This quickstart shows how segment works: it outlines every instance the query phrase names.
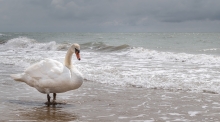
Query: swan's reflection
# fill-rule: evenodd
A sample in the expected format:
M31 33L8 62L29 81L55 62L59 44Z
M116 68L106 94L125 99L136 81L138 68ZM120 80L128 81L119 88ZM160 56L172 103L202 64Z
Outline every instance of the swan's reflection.
M67 104L66 103L55 105L48 106L43 104L42 103L40 107L38 102L36 103L32 102L30 103L26 103L27 106L24 106L25 109L19 109L18 112L20 117L19 118L19 119L26 120L46 121L70 121L78 119L77 115L72 111L75 109L72 109L73 105ZM21 103L23 103L22 105L24 105L23 101L15 101L12 103L17 103L21 105Z
M36 120L53 121L51 120L55 121L59 120L60 121L67 121L76 120L77 118L77 117L74 113L68 112L65 111L58 107L54 106L46 106L37 108L35 108L34 107L32 111L24 112L25 113L21 115L27 117L27 119Z

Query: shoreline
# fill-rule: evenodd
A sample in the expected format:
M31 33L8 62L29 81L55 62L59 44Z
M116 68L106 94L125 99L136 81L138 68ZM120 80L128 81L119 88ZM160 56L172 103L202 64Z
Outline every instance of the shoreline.
M220 121L220 98L219 94L201 93L197 93L181 91L174 91L154 89L149 89L129 87L125 87L113 86L105 84L101 84L89 81L85 81L83 85L79 89L71 91L65 93L57 94L57 102L61 103L52 107L52 105L48 107L44 104L46 101L46 95L40 93L33 88L29 88L26 84L14 83L22 87L19 90L22 95L17 97L8 97L5 99L1 98L1 101L4 105L0 112L2 116L0 120L7 121L71 121L75 120L84 122L85 121L89 121L93 122L100 121L116 121L120 122L135 121L150 121L148 122L166 121ZM27 87L28 89L20 90ZM12 94L16 95L16 91Z

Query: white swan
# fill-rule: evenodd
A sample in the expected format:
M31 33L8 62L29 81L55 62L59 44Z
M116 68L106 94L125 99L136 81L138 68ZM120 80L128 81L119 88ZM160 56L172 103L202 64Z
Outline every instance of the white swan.
M80 54L79 56L80 50L80 46L77 44L73 44L68 50L65 57L65 64L63 64L55 60L51 59L46 59L32 65L25 70L24 73L18 74L13 74L9 75L16 81L19 81L24 82L30 86L36 88L39 92L47 94L47 98L48 100L47 104L50 105L50 103L51 105L49 93L53 93L53 103L55 104L56 97L56 93L60 93L79 88L82 84L83 82L83 78L81 73L73 66L71 62L72 54L75 53L78 60L80 60Z

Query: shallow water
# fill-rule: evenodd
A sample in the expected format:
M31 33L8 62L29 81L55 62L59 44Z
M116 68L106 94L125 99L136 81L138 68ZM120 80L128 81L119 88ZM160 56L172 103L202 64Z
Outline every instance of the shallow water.
M57 95L57 100L60 104L48 106L44 104L46 101L46 95L40 93L36 90L23 83L17 82L8 77L8 74L11 73L11 68L16 68L10 65L4 65L4 72L0 73L1 80L0 85L1 89L0 102L0 109L1 121L84 121L89 121L93 122L100 121L116 121L120 122L135 121L143 121L152 122L165 121L169 122L180 121L190 122L205 121L220 121L219 112L220 114L220 94L206 93L185 92L181 90L168 90L152 89L129 87L125 87L98 83L90 81L85 81L82 87L76 90L63 93Z

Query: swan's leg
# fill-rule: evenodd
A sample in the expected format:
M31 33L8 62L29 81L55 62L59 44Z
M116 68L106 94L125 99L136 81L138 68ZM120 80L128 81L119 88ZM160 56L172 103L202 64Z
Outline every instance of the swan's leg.
M47 100L48 100L47 104L50 105L50 100L51 96L50 98L49 94L47 94Z
M56 100L56 93L53 93L53 103L57 103L55 102Z

